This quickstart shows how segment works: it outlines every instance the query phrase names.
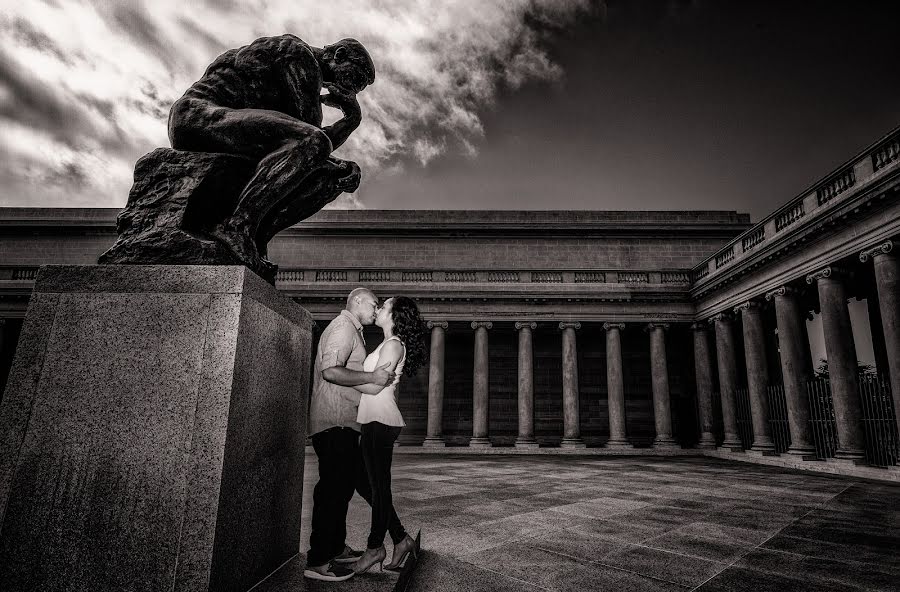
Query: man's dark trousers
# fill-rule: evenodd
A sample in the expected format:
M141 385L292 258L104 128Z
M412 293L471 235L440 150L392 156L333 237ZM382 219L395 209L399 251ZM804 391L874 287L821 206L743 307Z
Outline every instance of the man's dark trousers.
M334 427L312 435L312 443L318 458L319 480L314 489L310 549L307 556L307 566L323 566L344 550L346 536L346 517L349 503L355 491L371 505L371 489L362 458L359 443L360 433L350 428Z

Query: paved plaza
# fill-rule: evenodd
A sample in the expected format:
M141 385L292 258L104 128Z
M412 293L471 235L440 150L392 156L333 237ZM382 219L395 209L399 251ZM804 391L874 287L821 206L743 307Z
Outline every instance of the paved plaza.
M396 507L408 530L421 529L425 553L409 589L418 591L517 590L704 591L897 590L900 577L900 486L702 458L547 456L444 456L395 454L394 485ZM295 569L293 578L281 573L261 587L267 590L296 590L296 586L326 590L391 590L395 577L387 574L362 576L343 584L304 584ZM348 515L349 543L363 548L369 519L369 508L356 496ZM307 455L303 542L308 543L309 512L316 473L315 456Z

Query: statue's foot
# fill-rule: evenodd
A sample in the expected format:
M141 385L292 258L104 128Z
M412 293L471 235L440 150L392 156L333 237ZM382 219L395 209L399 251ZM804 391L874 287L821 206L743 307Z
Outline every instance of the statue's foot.
M233 226L227 224L223 224L215 227L211 233L222 245L226 247L237 260L239 262L253 269L262 269L261 258L256 249L255 241L249 236L249 231Z

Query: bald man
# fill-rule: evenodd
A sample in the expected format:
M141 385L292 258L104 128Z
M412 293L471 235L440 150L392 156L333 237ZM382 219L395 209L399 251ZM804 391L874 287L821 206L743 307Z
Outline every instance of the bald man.
M310 545L304 577L327 581L347 580L354 575L349 565L362 555L362 551L355 551L346 544L346 516L349 503L355 490L371 504L371 491L359 447L360 426L356 420L361 393L351 387L369 383L385 386L393 383L394 373L386 369L388 363L372 372L361 371L366 355L363 326L374 324L379 298L367 288L357 288L348 295L346 306L322 333L316 355L309 415L310 431L319 466L319 480L314 489Z

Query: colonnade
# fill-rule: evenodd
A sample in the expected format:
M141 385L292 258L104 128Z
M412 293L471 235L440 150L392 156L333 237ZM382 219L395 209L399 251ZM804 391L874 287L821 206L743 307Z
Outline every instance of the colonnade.
M581 436L579 408L578 362L576 333L583 326L579 321L564 321L557 324L561 339L563 432L561 448L584 448L585 444ZM656 432L653 448L678 448L673 436L665 336L668 323L645 323L645 330L649 332L654 421ZM519 321L514 326L518 334L517 390L518 429L514 444L518 448L538 448L534 428L534 374L533 333L538 325L533 321ZM606 336L609 437L606 447L620 449L633 447L626 435L625 394L621 334L626 324L607 322L603 324ZM473 321L470 325L474 333L473 402L473 426L469 447L491 446L488 424L489 395L488 390L488 342L493 323L489 321ZM445 350L445 334L449 324L444 321L428 321L431 334L431 351L428 392L427 432L423 447L444 447L443 420Z
M847 274L840 266L828 265L806 276L805 283L816 288L820 307L835 423L838 439L835 457L854 460L864 457L865 439L862 422L862 409L858 388L858 373L856 351L847 302ZM754 439L750 450L771 454L774 449L770 428L770 410L766 390L769 384L769 370L765 353L764 335L759 299L750 299L728 311L717 314L708 320L714 326L724 435L723 447L739 447L736 413L737 366L733 322L739 315L742 325L748 389ZM783 285L764 294L764 299L774 303L788 423L791 442L787 454L811 455L814 451L805 381L811 370L807 361L809 344L805 331L806 312L798 299L798 290L793 285ZM900 285L898 281L898 264L892 241L886 241L859 253L862 263L873 261L894 409L900 410ZM707 377L710 373L710 358L705 351L705 337L697 337L695 343L698 383L698 398L702 426ZM707 329L699 323L695 327L699 334Z

